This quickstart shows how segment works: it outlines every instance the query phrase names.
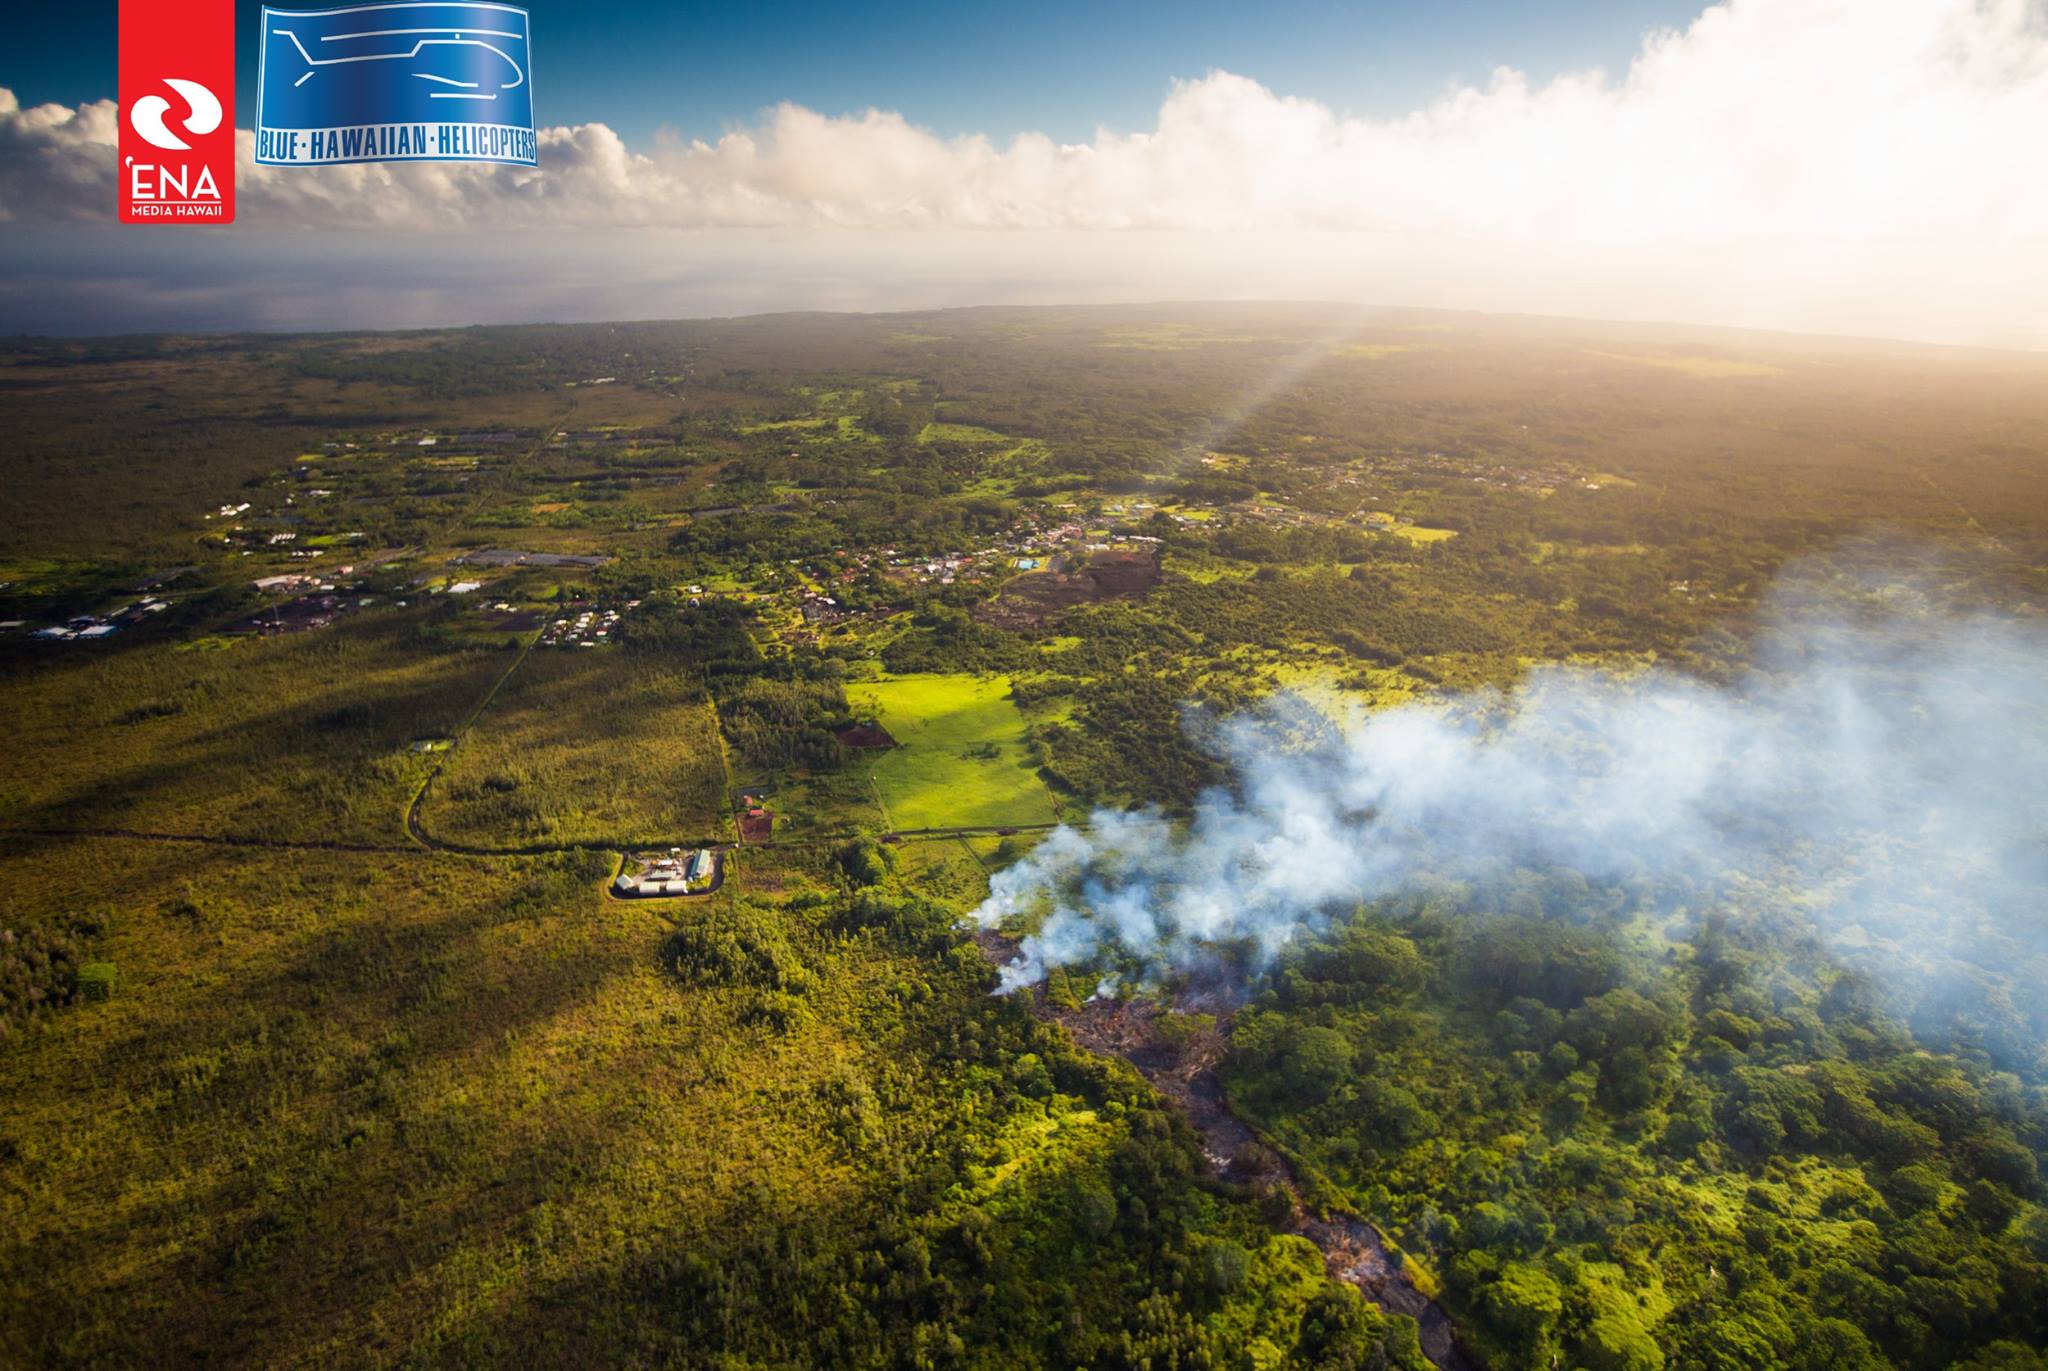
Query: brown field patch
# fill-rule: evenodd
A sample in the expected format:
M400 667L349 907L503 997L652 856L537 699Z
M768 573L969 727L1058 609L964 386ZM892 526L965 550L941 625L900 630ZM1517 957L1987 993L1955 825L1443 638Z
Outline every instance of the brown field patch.
M981 612L988 621L1010 628L1038 627L1079 604L1144 595L1158 580L1161 572L1155 553L1106 549L1092 554L1085 563L1075 568L1027 573L1009 582L997 598Z
M888 749L897 746L897 740L884 728L877 723L862 723L837 731L835 736L842 746L859 749Z

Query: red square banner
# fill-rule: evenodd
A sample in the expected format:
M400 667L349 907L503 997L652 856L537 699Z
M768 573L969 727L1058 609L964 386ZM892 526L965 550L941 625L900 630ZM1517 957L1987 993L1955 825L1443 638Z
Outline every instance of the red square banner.
M122 223L231 223L235 214L234 0L119 0L119 208Z

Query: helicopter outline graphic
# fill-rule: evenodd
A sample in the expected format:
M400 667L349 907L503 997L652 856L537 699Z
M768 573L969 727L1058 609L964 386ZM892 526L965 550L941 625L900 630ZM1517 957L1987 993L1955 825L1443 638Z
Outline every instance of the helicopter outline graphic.
M258 85L257 161L283 165L386 160L479 160L534 165L536 136L532 114L530 19L524 8L491 0L381 0L329 10L262 9Z
M401 30L371 30L358 33L315 35L321 43L424 33L453 35L445 38L420 38L404 52L372 53L316 58L308 51L298 32L290 28L271 28L270 34L287 38L310 68L293 83L295 89L314 77L322 67L373 61L408 60L418 56L425 48L439 46L476 47L493 54L510 66L516 79L499 90L513 90L525 85L526 74L520 63L502 48L482 40L486 37L519 38L523 44L526 35L497 30L468 27L442 26L423 29ZM429 92L429 98L495 100L499 91L480 92L481 83L433 73L415 71L407 73L419 79L468 89Z

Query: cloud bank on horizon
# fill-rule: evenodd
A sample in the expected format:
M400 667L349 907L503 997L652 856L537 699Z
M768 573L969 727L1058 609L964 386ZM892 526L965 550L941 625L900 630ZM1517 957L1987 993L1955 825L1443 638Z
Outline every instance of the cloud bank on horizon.
M294 169L254 166L251 134L241 132L239 237L287 238L304 230L408 230L431 238L598 230L630 236L629 261L692 250L664 230L772 230L798 239L1023 230L1057 242L1029 254L1044 299L1062 299L1062 267L1080 283L1109 274L1117 232L1177 234L1222 243L1188 293L1216 293L1239 262L1247 295L1324 281L1333 297L1386 299L1390 287L1415 286L1399 303L1474 305L1450 291L1458 263L1489 262L1506 278L1542 271L1557 295L1502 300L1496 307L1602 312L2048 345L2048 177L2048 8L2027 0L1728 0L1680 32L1653 33L1621 78L1590 72L1538 85L1509 69L1397 119L1355 118L1221 70L1174 86L1153 129L1062 145L1042 136L941 138L883 110L836 118L787 103L711 142L666 138L637 151L601 122L544 131L539 171L433 164ZM103 222L114 199L114 103L26 108L0 87L0 217L20 230ZM1249 244L1295 237L1314 244L1298 282L1277 278ZM1931 324L1886 329L1924 307Z

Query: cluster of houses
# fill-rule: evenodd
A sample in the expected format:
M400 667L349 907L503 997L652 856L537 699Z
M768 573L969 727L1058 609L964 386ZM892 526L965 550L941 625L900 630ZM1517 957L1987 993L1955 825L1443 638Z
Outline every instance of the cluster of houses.
M1472 473L1467 479L1472 483L1507 490L1513 489L1532 490L1546 493L1566 484L1575 484L1587 489L1601 489L1600 484L1581 479L1563 468L1529 470L1497 465L1488 473Z
M861 616L863 612L848 608L832 591L836 586L856 584L874 571L901 585L995 584L1015 574L1058 569L1080 556L1110 550L1134 551L1158 545L1159 538L1142 535L1114 535L1109 528L1074 519L1048 525L1044 513L1030 511L988 547L960 553L922 557L904 555L893 545L866 552L836 552L836 564L816 565L792 559L789 565L811 581L780 592L796 609L805 628L785 637L793 643L815 643L819 631ZM1109 505L1104 514L1126 519L1151 512L1153 505ZM884 618L907 607L894 603L864 613L869 618Z
M332 580L308 573L286 573L257 579L252 582L255 589L266 594L297 594L334 591L337 587ZM334 576L341 577L352 575L355 569L351 564L335 567Z
M789 564L822 584L826 589L800 588L794 596L807 621L832 621L839 602L827 592L833 584L853 584L874 569L893 580L916 585L949 585L1044 569L1063 553L1159 543L1156 537L1137 535L1114 537L1108 528L1073 519L1047 527L1043 514L1032 510L989 546L972 551L928 557L902 556L894 545L856 554L838 553L839 565L822 568L794 561ZM1104 515L1120 519L1144 516L1155 508L1149 503L1108 505Z
M96 641L111 637L123 627L138 623L169 608L169 602L152 594L102 615L80 614L68 617L64 622L34 629L28 636L41 641ZM12 633L29 627L25 620L0 621L0 632Z
M324 547L293 546L301 541L301 530L287 526L299 523L299 515L289 509L296 504L296 494L287 493L281 508L263 513L246 522L241 521L253 507L249 502L221 505L217 511L206 515L207 519L235 520L211 535L212 541L240 548L240 556L251 556L258 552L281 554L295 560L311 560L324 556ZM361 531L349 531L325 535L313 540L323 543L351 543L364 541L366 534ZM323 488L306 492L310 497L327 498L334 492Z
M340 595L330 593L302 596L268 607L230 626L230 633L264 636L306 631L326 627L342 614L368 600L354 601Z
M641 602L637 599L626 602L623 610L609 609L586 609L572 616L566 615L557 618L547 626L538 642L541 647L583 648L587 649L607 645L613 640L611 635L625 613L638 608Z
M394 432L374 435L374 448L395 449L409 446L415 449L434 449L437 462L441 454L451 451L470 454L486 454L494 450L528 446L537 440L537 433L514 430L480 430L444 432L421 430ZM342 448L353 450L357 445L347 442ZM330 450L336 450L336 444L323 445Z
M229 627L230 633L266 636L325 628L346 611L373 603L374 597L355 594L351 589L337 585L337 579L354 574L354 565L336 566L333 578L294 572L264 577L251 582L255 589L267 595L292 597L273 603Z
M719 865L717 855L709 849L697 849L685 857L681 848L675 848L649 862L636 874L620 873L613 883L613 893L620 898L668 897L707 893L718 885Z

